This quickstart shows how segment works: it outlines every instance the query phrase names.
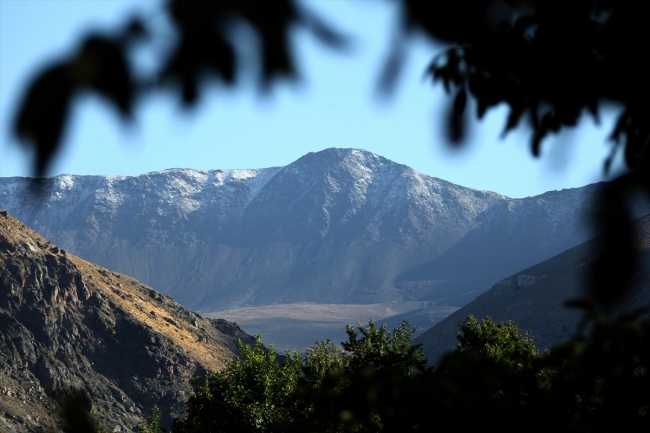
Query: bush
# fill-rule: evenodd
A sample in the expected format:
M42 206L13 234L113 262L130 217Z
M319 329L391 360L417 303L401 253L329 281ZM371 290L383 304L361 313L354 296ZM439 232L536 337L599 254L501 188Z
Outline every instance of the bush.
M186 412L173 423L173 432L186 433L235 432L239 433L290 430L297 415L297 407L295 395L299 380L303 373L301 358L297 351L293 356L287 352L284 362L280 363L272 345L266 348L258 335L258 340L252 348L239 341L238 345L241 355L241 361L231 360L223 371L192 379L194 394L188 401Z

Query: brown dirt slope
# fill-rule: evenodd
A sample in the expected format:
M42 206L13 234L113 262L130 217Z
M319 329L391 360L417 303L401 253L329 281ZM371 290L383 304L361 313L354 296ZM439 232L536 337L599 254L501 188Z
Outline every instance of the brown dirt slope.
M522 331L530 331L535 338L535 345L541 349L549 348L571 337L582 314L580 310L566 308L564 304L567 300L584 296L584 284L587 267L597 253L596 239L592 239L538 264L517 273L493 285L491 289L479 296L473 301L461 308L415 339L415 343L424 342L424 350L429 362L435 365L443 354L454 349L457 344L456 336L459 329L459 323L471 313L478 319L488 316L496 321L515 320ZM628 310L644 305L650 304L650 215L635 221L636 243L641 258L635 293L621 309ZM533 285L519 286L520 275L523 282L527 276L539 278Z
M222 369L228 360L237 356L236 341L238 337L249 343L253 340L235 325L224 320L204 318L182 307L171 299L133 279L100 267L67 253L28 228L0 209L0 432L58 431L62 426L55 416L56 410L49 396L56 390L72 386L89 391L93 403L92 414L112 431L132 431L143 415L156 405L166 414L165 423L181 411L191 389L188 380L195 375Z

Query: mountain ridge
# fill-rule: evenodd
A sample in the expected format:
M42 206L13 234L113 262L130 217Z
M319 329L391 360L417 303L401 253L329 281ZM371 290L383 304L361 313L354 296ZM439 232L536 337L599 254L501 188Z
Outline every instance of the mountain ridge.
M343 303L376 303L405 300L430 301L457 307L515 270L540 261L591 237L595 233L583 224L578 214L592 206L595 185L522 199L512 199L497 193L466 188L416 172L408 167L363 150L333 148L303 156L287 166L253 170L202 171L175 169L134 176L90 177L64 175L43 181L39 198L29 194L29 179L0 178L0 204L33 228L75 254L148 283L197 311L213 311L236 307L299 302ZM473 257L473 269L466 268L467 255Z
M600 246L598 239L594 238L530 267L521 270L498 282L471 302L456 311L414 339L414 343L424 342L424 350L430 364L435 364L445 352L454 350L457 343L456 334L459 330L458 324L469 315L473 315L479 320L489 315L494 321L514 320L522 331L530 331L538 349L543 350L565 341L572 336L582 315L581 310L564 307L565 301L587 296L585 285L587 278L586 272L598 253ZM638 255L639 264L631 297L622 305L618 306L618 311L630 311L644 305L650 305L650 214L633 221L635 247Z
M238 356L237 338L251 344L255 339L227 321L204 318L182 307L170 298L131 278L105 269L74 256L46 240L4 211L0 209L0 430L9 432L38 431L61 428L50 395L71 387L90 391L93 414L112 431L130 431L155 404L166 414L162 423L169 425L170 417L180 415L191 392L189 378L222 369L227 361Z

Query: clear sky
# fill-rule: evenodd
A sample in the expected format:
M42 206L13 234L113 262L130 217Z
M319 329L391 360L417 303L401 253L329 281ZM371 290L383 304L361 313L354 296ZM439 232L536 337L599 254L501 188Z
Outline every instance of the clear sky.
M544 142L542 159L534 159L529 152L527 132L523 129L510 134L504 141L500 139L506 109L490 111L485 120L472 126L468 143L463 151L452 151L443 139L441 114L447 101L441 85L432 86L422 73L439 48L420 37L410 41L407 60L394 97L384 102L375 96L377 77L389 48L397 11L393 2L377 0L314 0L304 2L353 39L348 53L330 52L305 31L296 31L293 40L303 79L298 85L280 84L267 96L260 96L251 78L235 90L213 87L194 112L185 113L169 95L150 96L137 107L137 123L125 129L112 110L95 97L82 97L76 107L65 138L65 149L56 160L49 174L133 174L178 167L200 169L257 168L286 165L305 154L331 147L350 147L368 150L424 173L468 187L495 191L515 198L535 195L549 190L576 187L602 180L602 163L610 150L606 139L614 112L605 113L600 128L589 118L584 118L578 129ZM95 27L114 29L125 19L125 14L136 12L155 25L160 36L166 34L160 0L0 0L0 176L28 176L31 172L28 158L11 135L10 124L18 101L31 77L44 63L72 51L81 34ZM137 57L145 69L149 63L145 53Z

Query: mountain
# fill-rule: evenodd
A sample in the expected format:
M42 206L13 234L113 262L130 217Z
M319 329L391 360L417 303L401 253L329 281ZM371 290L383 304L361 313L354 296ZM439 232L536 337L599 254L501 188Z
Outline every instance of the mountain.
M535 345L542 350L567 340L572 336L582 315L581 311L564 307L565 301L584 296L585 273L598 251L597 239L592 239L551 258L514 274L507 278L494 284L490 289L465 306L456 311L416 338L413 343L424 342L424 350L429 362L435 364L444 353L455 349L458 342L456 338L460 322L472 313L478 320L488 316L497 321L514 320L522 331L530 331L535 338ZM640 259L634 294L620 309L627 310L650 305L650 215L638 219L634 223L636 246Z
M51 393L66 387L83 388L91 393L94 415L112 431L130 431L155 404L166 414L165 423L169 423L170 415L178 415L191 391L188 380L195 375L223 368L228 360L237 356L236 339L240 338L248 343L255 341L233 324L222 320L206 319L182 307L171 299L133 279L82 260L49 242L4 211L0 209L0 432L50 431L61 427L55 416L56 410L49 397Z
M186 307L205 312L237 307L305 302L366 304L394 301L431 301L429 305L460 307L504 277L589 239L594 233L585 226L582 215L590 209L596 185L560 191L515 200L496 193L465 188L421 173L366 151L351 149L329 149L305 155L288 166L254 170L208 170L174 169L133 176L57 176L40 182L25 178L0 178L0 204L30 227L82 258L138 279L173 297Z

